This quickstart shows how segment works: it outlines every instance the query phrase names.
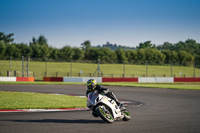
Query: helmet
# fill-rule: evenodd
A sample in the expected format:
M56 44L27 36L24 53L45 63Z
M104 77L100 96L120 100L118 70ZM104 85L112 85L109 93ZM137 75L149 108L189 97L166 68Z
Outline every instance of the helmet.
M87 87L89 91L93 91L96 85L96 80L94 79L89 79L87 82Z

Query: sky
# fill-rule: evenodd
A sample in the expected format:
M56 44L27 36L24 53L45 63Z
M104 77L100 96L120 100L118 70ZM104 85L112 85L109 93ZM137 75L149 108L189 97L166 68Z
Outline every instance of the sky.
M50 46L58 48L61 48L65 46L80 47L80 44L87 40L90 40L92 46L102 45L108 42L115 44L133 47L137 47L141 42L150 41L154 44L159 45L165 42L177 43L179 41L184 41L188 39L193 39L200 43L200 0L0 0L0 32L4 32L5 34L14 33L14 42L19 43L27 43L31 42L33 37L37 38L41 35L46 37Z

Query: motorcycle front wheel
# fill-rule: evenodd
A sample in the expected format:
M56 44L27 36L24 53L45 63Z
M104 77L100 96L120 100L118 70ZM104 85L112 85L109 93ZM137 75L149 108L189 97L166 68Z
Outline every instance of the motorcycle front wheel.
M131 115L129 111L127 109L121 112L125 115L124 116L123 121L127 121L131 119Z
M114 122L114 118L109 110L109 108L108 107L104 105L100 105L97 110L97 112L102 119L106 122L109 123L113 123Z

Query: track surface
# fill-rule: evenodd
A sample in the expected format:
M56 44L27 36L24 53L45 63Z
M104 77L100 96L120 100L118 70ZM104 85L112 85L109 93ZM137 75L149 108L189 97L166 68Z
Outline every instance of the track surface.
M145 104L141 105L143 106L134 107L131 105L127 107L132 115L132 119L127 122L121 121L117 121L112 124L108 124L103 122L100 118L95 118L92 116L90 111L61 112L39 112L31 113L33 112L19 113L0 113L0 133L13 133L11 132L19 133L23 132L34 133L56 133L61 133L84 132L82 133L91 132L105 132L124 133L128 132L135 133L180 133L200 133L200 91L179 90L161 89L145 88L127 87L123 87L109 86L110 91L113 91L119 99L124 99L132 101L139 101ZM82 85L0 85L0 91L17 91L30 92L53 93L60 93L76 95L85 95L86 87Z

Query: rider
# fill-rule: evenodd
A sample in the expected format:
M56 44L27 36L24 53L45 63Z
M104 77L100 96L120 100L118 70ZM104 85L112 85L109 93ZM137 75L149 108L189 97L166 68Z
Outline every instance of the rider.
M86 92L86 96L91 92L95 90L98 90L96 91L100 94L103 94L112 99L113 99L120 108L123 108L123 103L122 105L114 94L113 92L109 92L109 89L107 88L105 88L100 85L96 84L96 80L94 79L89 79L87 82L87 88L88 88Z

